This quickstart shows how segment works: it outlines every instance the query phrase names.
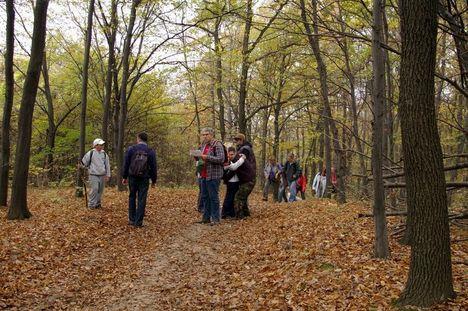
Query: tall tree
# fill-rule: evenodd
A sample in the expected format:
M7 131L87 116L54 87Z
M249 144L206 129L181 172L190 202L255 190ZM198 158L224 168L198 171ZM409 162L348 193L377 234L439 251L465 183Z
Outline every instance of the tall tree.
M410 235L411 255L410 269L406 286L398 301L400 305L430 306L455 296L453 288L448 210L441 148L434 103L435 92L434 77L436 57L437 13L438 0L400 0L402 49L401 58L399 112L401 119L401 129L405 177L406 181L408 213L407 221L412 231Z
M14 172L12 186L12 195L7 217L10 219L22 219L29 218L31 214L28 209L27 202L27 186L29 166L32 129L32 121L43 58L45 43L48 0L37 0L34 12L34 21L30 59L28 67L27 74L24 84L19 116L18 127L18 137L16 150Z
M85 152L86 134L86 125L87 103L88 87L89 73L88 75L89 67L89 60L92 35L93 20L94 10L94 6L95 0L90 0L89 4L87 22L87 28L85 38L85 46L83 63L82 74L81 104L80 131L79 147L80 149L80 159L84 156ZM83 186L82 171L83 170L79 169L77 175L77 186L76 196L83 196L82 188Z
M105 34L109 52L108 56L107 69L105 84L105 96L103 106L103 112L102 127L101 134L104 141L108 142L109 124L111 103L112 95L112 91L113 73L116 69L115 50L115 46L117 31L118 20L117 19L117 0L111 0L111 11L110 22L108 22L102 10L100 0L98 3L101 12L103 23L103 30Z
M338 184L338 194L337 201L343 204L346 200L344 184L344 177L346 169L345 164L346 164L344 151L341 147L337 128L334 120L332 116L329 97L328 78L327 68L322 56L320 48L318 26L318 19L317 0L312 0L313 20L313 26L314 32L312 33L307 17L307 12L304 0L300 0L300 5L302 22L305 28L310 47L315 57L317 64L317 68L319 75L321 96L323 101L323 110L325 134L325 148L327 188L331 188L331 153L330 130L333 135L333 145L336 159Z
M239 82L239 89L238 112L238 121L239 131L246 134L247 126L247 121L245 117L246 113L245 105L247 96L247 81L250 64L248 57L249 55L249 46L250 34L252 23L253 16L252 7L252 0L247 0L246 5L246 12L244 30L242 45L242 53L241 74Z
M2 147L0 165L1 165L0 176L0 206L6 206L7 202L9 177L10 153L10 124L14 93L14 77L13 66L14 44L14 23L15 17L14 0L6 0L6 7L7 18L6 29L6 40L5 63L5 100L3 112L2 133Z
M378 258L387 258L389 253L386 218L385 213L385 190L384 190L382 169L383 163L383 126L385 114L384 100L385 94L385 64L383 51L381 47L383 27L383 5L382 0L373 0L373 29L372 33L373 79L373 94L372 92L374 114L373 129L372 162L374 198L373 208L375 233L374 256Z
M117 163L119 175L121 178L124 152L124 147L125 127L127 120L128 105L127 88L129 77L129 68L130 66L129 61L132 45L133 29L135 24L137 7L141 1L139 0L133 0L132 3L130 15L130 19L128 24L127 31L122 54L122 74L120 92L120 111L118 127L117 157ZM118 183L119 190L124 190L124 187L119 177Z
M274 14L260 31L258 35L251 45L250 42L251 38L250 38L253 21L252 0L246 0L246 10L244 30L242 45L241 56L242 60L241 65L241 71L239 81L239 94L237 110L238 114L238 123L239 131L243 133L247 133L247 124L248 118L246 114L246 103L248 90L247 87L248 76L252 60L250 59L250 55L262 39L265 34L282 10L287 4L289 0L280 3Z
M345 74L349 82L349 90L351 102L350 103L352 118L352 135L355 141L356 146L359 158L360 172L362 176L361 186L363 195L367 196L367 183L368 185L367 171L365 163L365 156L364 151L363 144L359 135L358 112L357 106L356 89L356 80L351 65L350 50L347 37L343 36L342 40L338 40L338 43L343 53L345 64ZM344 19L342 11L342 6L340 2L338 2L340 26L341 33L345 33L346 29L346 25Z

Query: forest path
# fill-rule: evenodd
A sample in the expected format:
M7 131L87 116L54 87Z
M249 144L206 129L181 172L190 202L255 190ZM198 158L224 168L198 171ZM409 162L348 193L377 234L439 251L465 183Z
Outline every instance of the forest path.
M121 297L107 306L111 310L127 310L130 306L136 310L152 310L159 309L163 310L180 309L188 297L183 297L193 290L199 293L208 293L215 288L219 278L223 277L223 266L229 258L225 248L226 241L221 242L218 234L229 225L227 221L223 223L224 228L202 224L194 223L184 230L166 239L155 253L153 260L146 265L144 274L133 284L127 295ZM182 307L197 309L199 305L186 305ZM219 298L212 301L216 304L220 302ZM207 307L211 301L207 300Z

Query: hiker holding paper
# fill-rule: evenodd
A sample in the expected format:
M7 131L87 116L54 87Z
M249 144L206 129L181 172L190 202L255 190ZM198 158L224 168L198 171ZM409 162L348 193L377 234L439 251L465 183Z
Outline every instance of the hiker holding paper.
M104 145L105 141L97 137L93 142L93 149L89 150L84 156L81 161L81 164L88 170L89 176L89 180L88 180L90 189L88 207L92 209L101 208L101 199L104 191L105 183L108 182L111 175L109 158L104 149Z

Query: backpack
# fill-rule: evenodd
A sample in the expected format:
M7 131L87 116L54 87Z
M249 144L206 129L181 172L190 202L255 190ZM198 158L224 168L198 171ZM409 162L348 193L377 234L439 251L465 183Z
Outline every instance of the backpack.
M137 150L133 155L130 162L129 169L129 174L130 176L139 177L144 177L148 170L148 154L146 151L142 150Z

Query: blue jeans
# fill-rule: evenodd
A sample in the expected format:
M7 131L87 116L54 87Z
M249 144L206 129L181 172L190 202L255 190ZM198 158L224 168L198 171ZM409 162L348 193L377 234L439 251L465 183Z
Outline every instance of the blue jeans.
M218 222L220 221L220 209L219 192L220 180L218 179L210 180L202 179L201 183L202 193L202 199L204 206L203 217L203 221L207 221Z
M129 221L136 226L140 226L142 225L145 212L146 203L147 195L149 187L149 178L128 177L129 192ZM137 203L137 198L138 200L138 206Z
M297 184L297 182L295 181L290 181L289 183L289 187L290 193L289 202L291 202L296 201L297 189L296 190Z

